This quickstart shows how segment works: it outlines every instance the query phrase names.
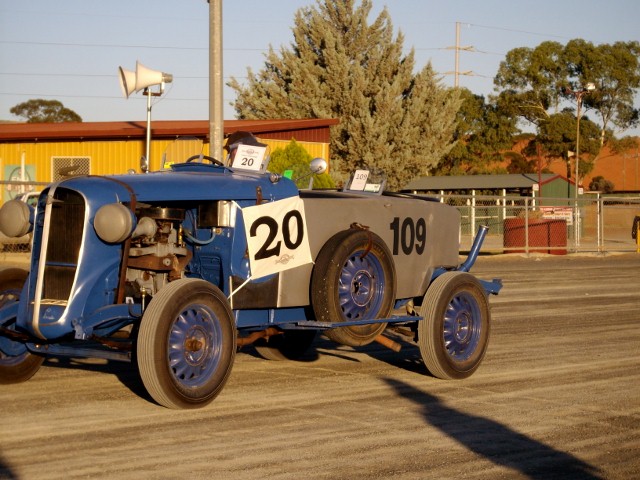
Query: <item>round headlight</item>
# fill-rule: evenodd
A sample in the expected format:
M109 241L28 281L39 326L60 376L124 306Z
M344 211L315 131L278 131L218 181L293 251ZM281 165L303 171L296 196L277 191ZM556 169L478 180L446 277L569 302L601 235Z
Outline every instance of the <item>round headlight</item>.
M0 229L7 237L20 237L30 232L32 227L31 218L31 208L25 203L18 200L10 200L4 204L0 210Z
M136 224L135 216L128 207L118 203L104 205L99 208L94 219L94 228L98 236L104 241L108 243L119 243L125 241L131 234Z

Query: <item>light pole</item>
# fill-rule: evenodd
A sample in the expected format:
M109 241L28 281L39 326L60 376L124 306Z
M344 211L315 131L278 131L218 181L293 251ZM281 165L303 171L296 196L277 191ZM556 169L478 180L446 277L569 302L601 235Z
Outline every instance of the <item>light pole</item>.
M578 90L570 90L568 87L564 92L572 94L576 97L577 107L576 140L575 165L575 188L574 194L575 200L574 223L574 238L576 247L579 246L579 218L580 220L578 202L579 180L580 139L580 123L583 98L585 95L591 92L597 87L592 83L587 83L584 87Z

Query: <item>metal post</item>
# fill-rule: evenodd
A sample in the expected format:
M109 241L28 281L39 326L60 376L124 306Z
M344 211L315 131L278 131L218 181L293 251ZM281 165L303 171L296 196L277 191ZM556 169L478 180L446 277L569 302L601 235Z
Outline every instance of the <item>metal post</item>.
M525 229L525 251L528 256L529 254L529 206L529 199L525 197L525 223L524 221Z
M145 174L149 171L150 163L150 154L151 132L151 100L152 94L148 87L144 89L144 93L147 97L147 120L146 143L146 150L144 164L143 169Z
M575 199L574 222L574 243L576 251L580 243L579 234L580 234L579 219L580 218L578 201L579 181L579 170L580 148L579 141L580 143L580 123L582 99L582 93L580 92L576 94L577 102L577 115L576 138L575 167L575 186L574 195Z
M20 166L20 181L22 182L20 186L20 193L25 193L25 186L24 182L26 182L26 152L22 150L20 160L21 161Z
M579 180L579 171L580 149L579 145L580 139L580 125L582 101L585 94L587 94L595 89L595 85L593 83L589 83L579 90L574 90L566 89L565 92L575 95L577 103L577 114L576 137L575 168L575 186L574 199L575 203L574 218L574 241L576 250L580 243L580 212L578 202Z
M222 57L223 53L222 44L222 0L208 0L209 6L209 57L209 129L210 155L220 161L224 161L222 154L222 147L224 135L223 104L223 64Z
M596 193L597 207L597 244L598 252L602 253L603 249L603 217L602 219L603 212L602 203L600 193Z
M470 231L471 235L473 235L475 231L476 219L476 191L472 189L472 195L471 216L471 227Z

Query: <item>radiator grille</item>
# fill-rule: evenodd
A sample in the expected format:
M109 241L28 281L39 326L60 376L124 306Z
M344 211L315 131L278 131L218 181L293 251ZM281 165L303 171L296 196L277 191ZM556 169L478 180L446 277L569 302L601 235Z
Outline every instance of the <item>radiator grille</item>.
M55 190L51 211L49 233L44 280L43 298L54 300L68 300L72 287L78 262L79 254L82 242L85 210L84 199L76 192L62 188Z

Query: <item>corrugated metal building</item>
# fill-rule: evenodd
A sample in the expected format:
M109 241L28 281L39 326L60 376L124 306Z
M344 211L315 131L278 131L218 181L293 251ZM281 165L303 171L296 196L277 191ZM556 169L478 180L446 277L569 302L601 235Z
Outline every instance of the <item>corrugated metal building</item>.
M2 199L12 198L16 186L6 183L25 181L44 184L61 179L66 175L85 174L103 175L125 173L132 169L139 171L140 160L146 153L146 122L84 122L80 123L34 124L0 124L0 181L6 188ZM321 157L329 160L330 127L339 123L337 119L304 119L300 120L228 120L223 123L225 136L237 131L249 131L273 149L286 146L293 138L314 157ZM164 156L183 159L194 153L209 154L209 121L153 121L151 125L150 170L160 169Z

